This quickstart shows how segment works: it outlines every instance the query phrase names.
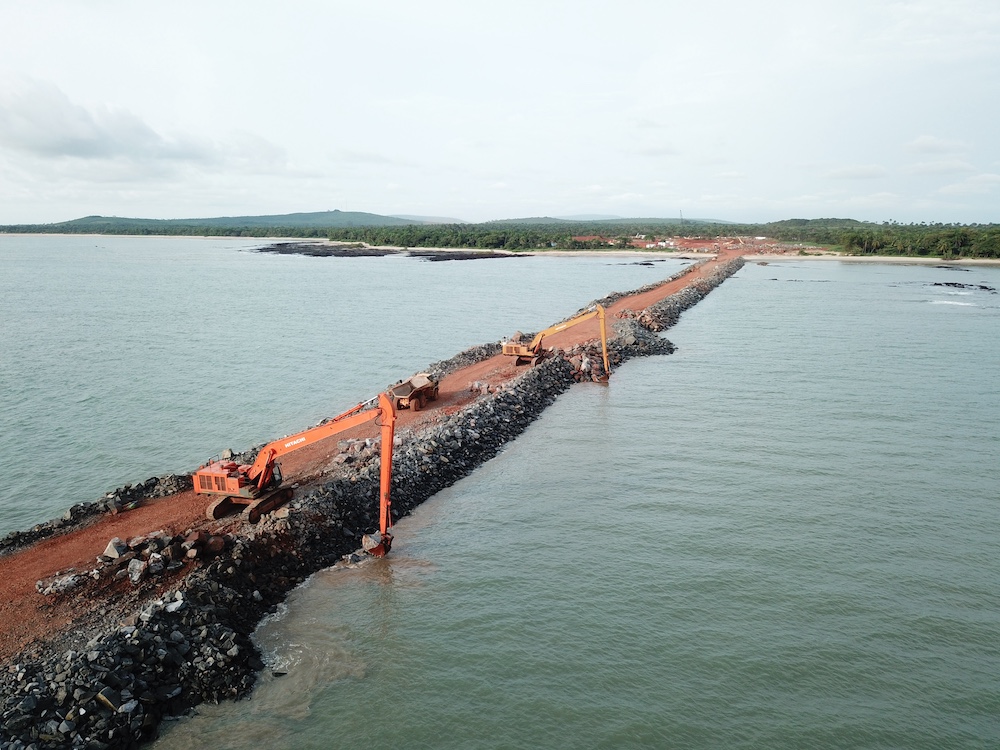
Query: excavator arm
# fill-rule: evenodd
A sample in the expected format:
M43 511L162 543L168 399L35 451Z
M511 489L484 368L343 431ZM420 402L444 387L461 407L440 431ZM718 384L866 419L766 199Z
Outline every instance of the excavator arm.
M258 489L264 489L271 484L273 477L273 469L275 460L283 455L377 418L380 414L380 410L365 410L375 399L363 402L320 425L290 436L269 443L260 450L255 461L247 472L247 478L255 484ZM385 398L383 393L378 398L380 406Z
M395 414L392 399L383 393L379 398L381 418L380 492L379 535L365 535L362 542L364 550L375 557L382 557L389 552L392 541L390 530L392 525L391 512L391 485Z
M373 420L381 419L379 514L379 532L365 537L365 550L375 556L385 556L391 545L391 485L395 414L392 398L381 392L377 398L360 404L322 424L291 436L270 443L260 450L254 463L250 467L240 466L230 461L214 461L202 466L194 475L194 491L222 496L208 507L207 515L212 520L220 518L235 504L248 505L245 516L254 523L262 514L291 498L291 488L273 488L272 483L275 478L276 460L280 456ZM374 410L365 408L377 400L377 406Z
M605 372L610 374L610 368L607 349L606 312L604 307L598 303L595 309L545 329L536 334L528 345L517 344L512 342L505 342L502 347L503 354L517 356L519 360L533 360L539 358L542 354L542 342L546 337L597 317L599 318L603 360Z
M571 319L545 329L536 334L528 346L534 353L540 353L541 349L542 340L548 336L589 320L600 314L603 316L603 307L599 306L595 310L585 313Z

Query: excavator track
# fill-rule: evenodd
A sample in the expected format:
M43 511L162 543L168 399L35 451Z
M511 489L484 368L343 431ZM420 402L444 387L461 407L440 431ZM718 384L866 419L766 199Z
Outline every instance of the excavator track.
M233 498L224 496L217 499L210 503L206 510L206 517L210 520L218 520L233 512L236 505L233 501Z
M251 523L257 523L263 515L270 512L291 499L294 490L290 487L283 487L266 494L254 500L240 497L224 496L210 503L206 511L206 515L209 520L219 520L235 512L238 507L243 506L242 518Z
M280 488L280 489L254 501L248 505L242 513L242 517L249 522L254 524L258 522L262 515L270 512L291 499L293 495L292 487Z

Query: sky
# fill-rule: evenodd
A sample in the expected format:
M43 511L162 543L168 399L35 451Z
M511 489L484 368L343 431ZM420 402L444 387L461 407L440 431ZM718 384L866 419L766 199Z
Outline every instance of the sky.
M698 0L501 0L283 0L175 0L164 4L123 0L0 0L0 224L57 222L92 215L170 219L334 210L453 218L468 221L544 216L679 217L749 222L832 217L901 222L1000 223L1000 4L994 0Z

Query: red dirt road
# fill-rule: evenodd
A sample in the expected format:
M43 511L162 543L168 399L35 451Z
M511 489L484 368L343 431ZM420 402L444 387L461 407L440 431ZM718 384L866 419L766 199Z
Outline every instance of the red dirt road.
M159 530L175 535L190 529L221 530L237 533L243 524L238 517L209 522L204 515L208 500L189 491L150 501L133 510L114 515L102 515L80 529L44 540L16 553L0 557L0 660L6 662L32 645L101 614L105 605L134 601L157 594L152 587L137 591L127 582L110 582L106 579L85 586L82 593L45 597L36 592L35 582L72 568L81 573L94 569L96 560L113 537L127 539ZM404 409L397 414L397 432L416 429L444 415L453 413L479 396L468 388L476 380L496 385L510 380L520 371L510 357L496 356L446 376L440 383L438 400L419 413ZM319 482L335 469L339 441L351 437L374 437L378 429L369 423L352 431L316 443L283 457L281 464L286 483L299 483L300 487ZM686 286L697 277L704 276L714 265L749 252L747 247L713 248L719 257L683 277L646 293L620 300L609 308L609 327L616 314L626 308L638 311ZM597 320L582 324L545 339L547 346L568 347L598 338ZM189 563L174 577L186 574L195 563ZM160 589L170 584L171 578L159 583ZM108 606L107 619L115 618Z

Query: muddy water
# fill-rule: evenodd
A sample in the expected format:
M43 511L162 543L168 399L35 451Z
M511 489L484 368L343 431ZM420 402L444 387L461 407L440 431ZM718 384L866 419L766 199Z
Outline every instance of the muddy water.
M680 348L674 356L628 363L608 385L572 388L504 453L403 520L389 559L315 575L257 635L271 666L251 701L202 708L196 718L177 722L155 746L161 750L205 744L222 748L569 747L965 748L1000 746L1000 543L996 468L1000 461L1000 298L978 285L1000 288L1000 269L954 270L803 262L746 267L685 316L669 336Z

